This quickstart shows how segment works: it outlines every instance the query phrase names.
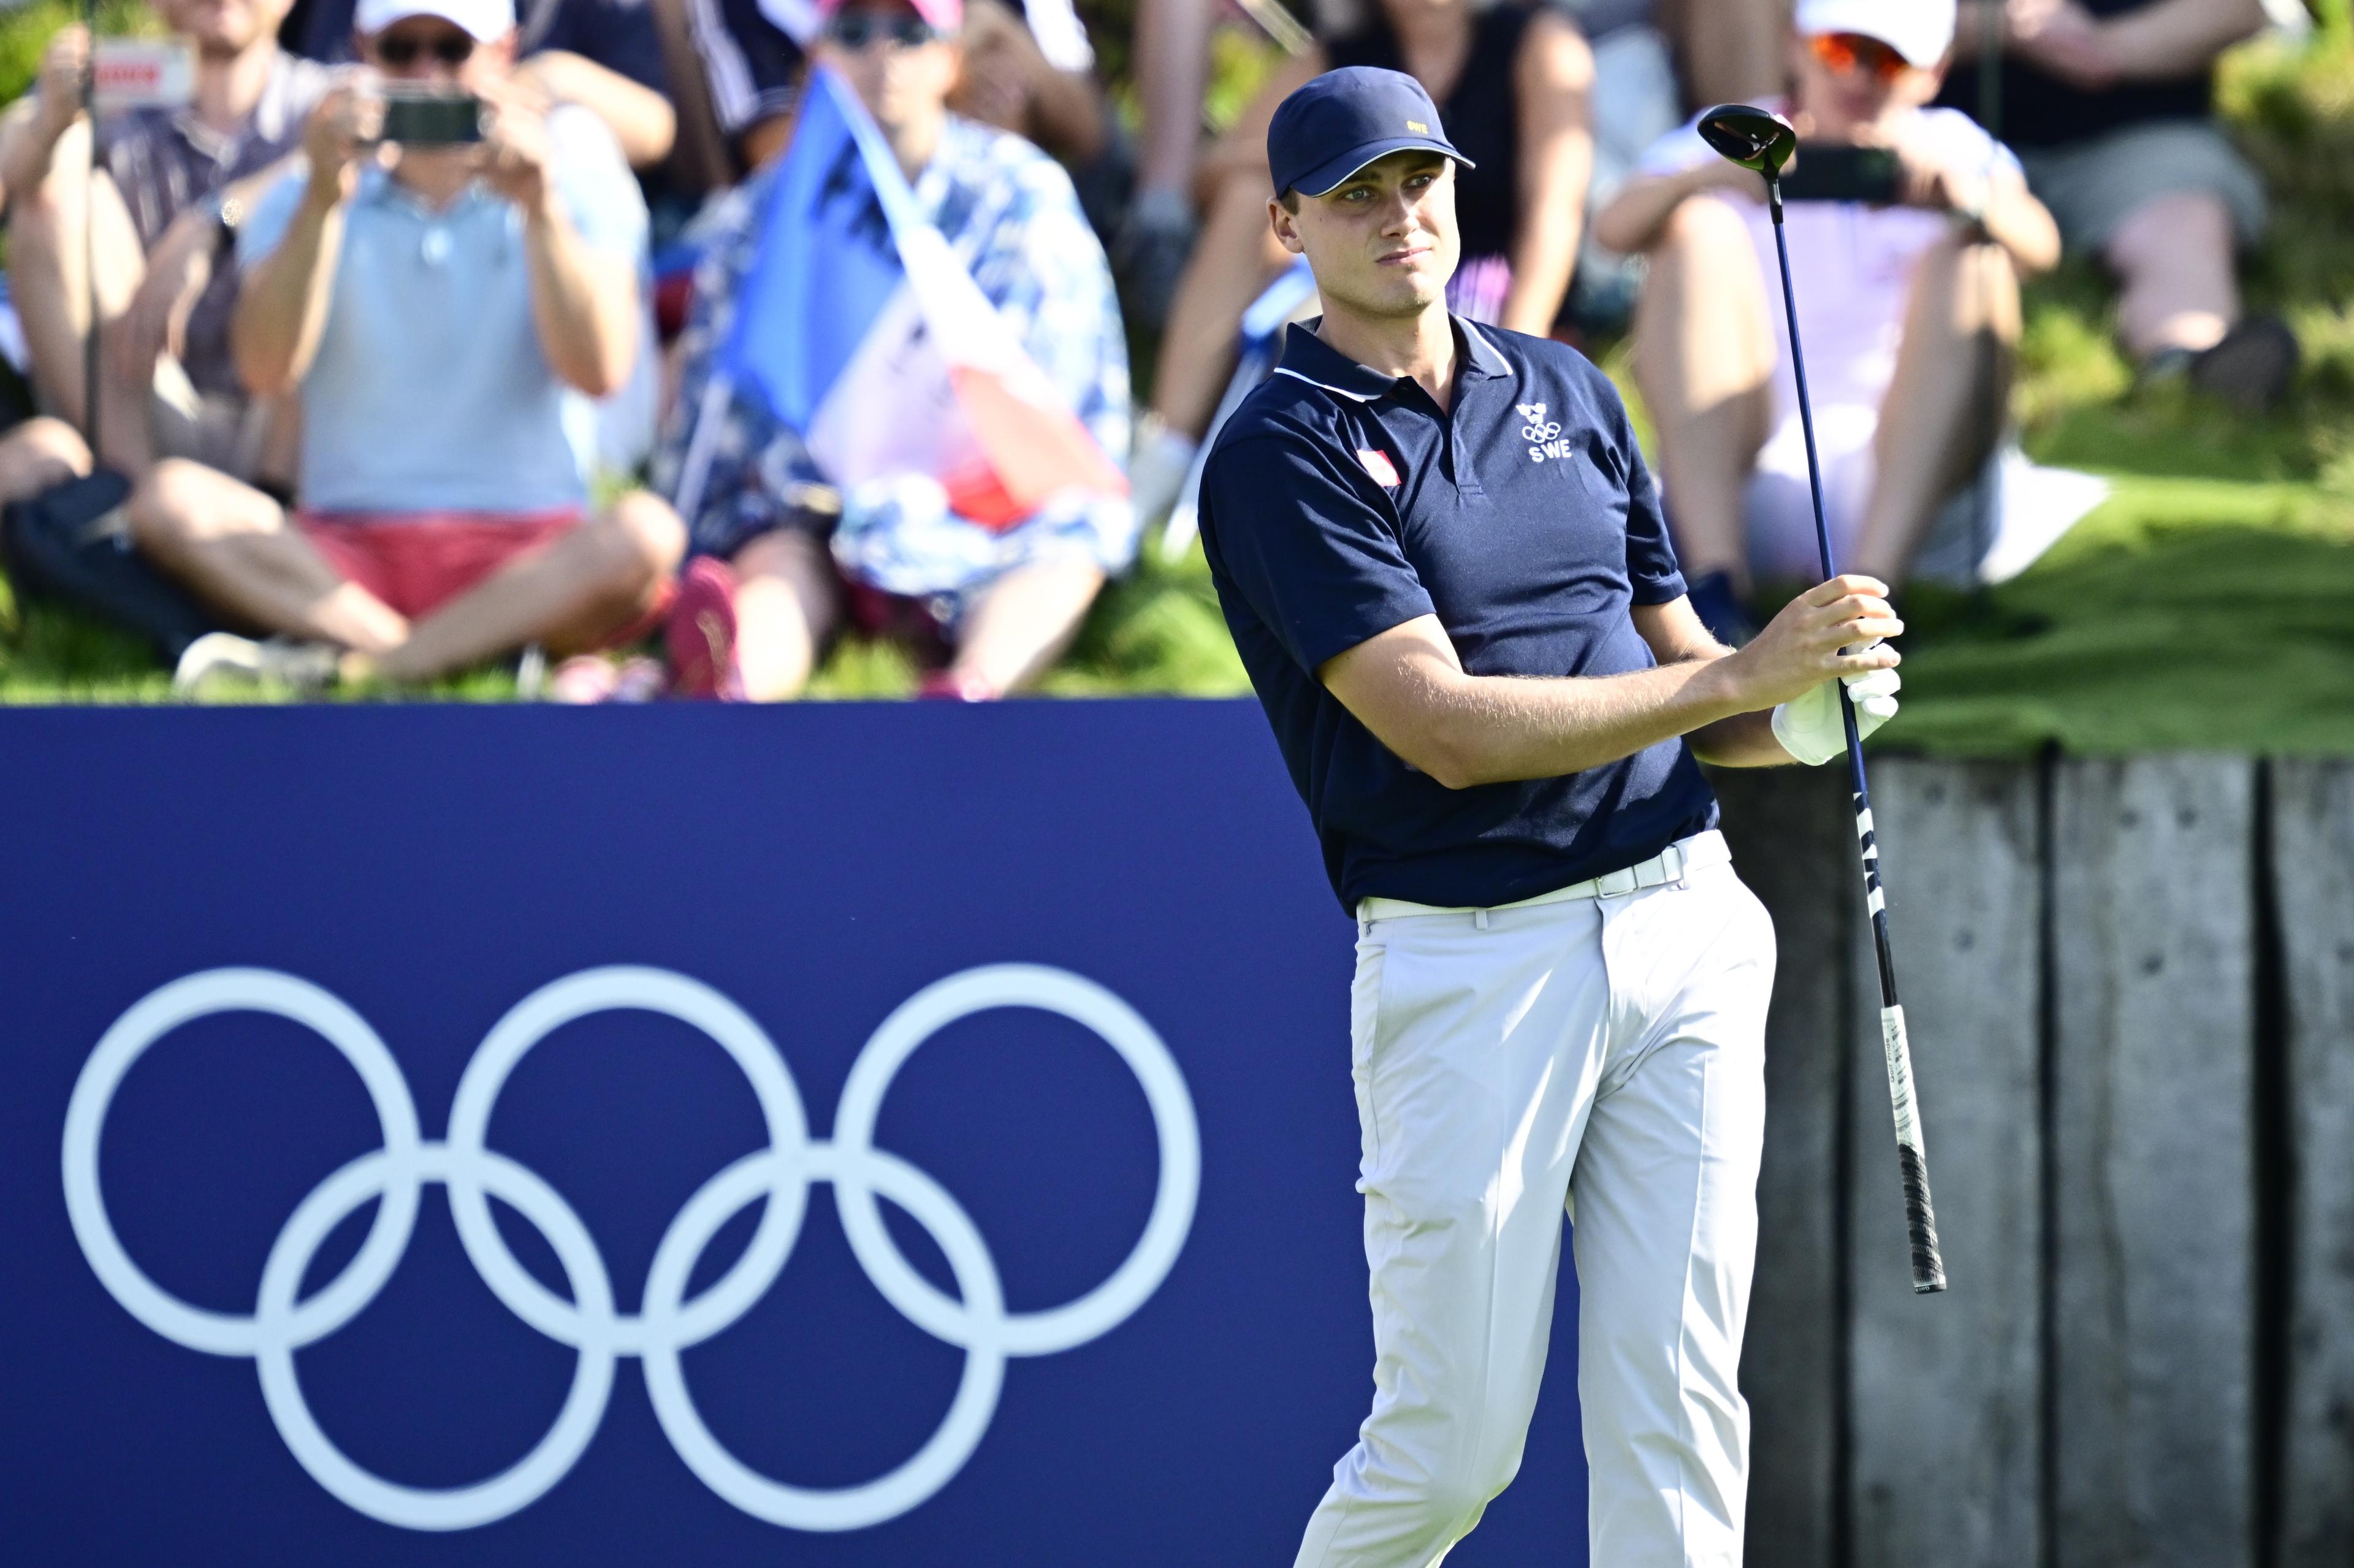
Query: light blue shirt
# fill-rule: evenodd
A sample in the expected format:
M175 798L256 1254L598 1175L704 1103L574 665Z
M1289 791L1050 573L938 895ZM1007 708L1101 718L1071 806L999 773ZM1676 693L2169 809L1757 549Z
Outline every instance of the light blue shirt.
M593 426L593 406L557 378L541 348L533 322L522 212L479 183L438 212L379 168L367 167L347 207L333 294L317 354L299 390L303 418L301 498L304 509L325 513L540 512L583 505L588 491L575 438ZM548 116L552 177L565 210L588 246L641 264L646 246L647 216L640 192L612 136L588 111L561 105ZM251 269L281 244L300 203L305 175L298 170L271 188L239 231L239 265Z

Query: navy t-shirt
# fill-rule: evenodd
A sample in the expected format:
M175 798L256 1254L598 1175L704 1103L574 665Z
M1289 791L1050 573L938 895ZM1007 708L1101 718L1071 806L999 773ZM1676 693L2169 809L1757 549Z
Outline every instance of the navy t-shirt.
M1565 345L1458 321L1458 382L1447 412L1410 378L1393 379L1349 359L1300 325L1290 328L1281 364L1227 421L1204 468L1201 503L1202 536L1230 629L1322 842L1328 871L1344 905L1380 895L1445 906L1487 906L1527 898L1639 863L1715 821L1714 798L1681 739L1572 776L1449 790L1390 752L1315 677L1328 660L1408 620L1436 614L1469 674L1488 676L1603 677L1652 667L1656 661L1632 622L1631 606L1670 603L1685 593L1655 491L1614 387L1588 360Z

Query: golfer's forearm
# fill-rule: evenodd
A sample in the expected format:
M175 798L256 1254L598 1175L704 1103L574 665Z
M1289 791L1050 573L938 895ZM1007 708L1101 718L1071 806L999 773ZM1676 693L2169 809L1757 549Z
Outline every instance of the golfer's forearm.
M306 196L279 246L243 280L231 323L230 347L241 380L257 396L272 396L291 389L300 382L317 349L332 298L343 223L341 207Z
M1719 767L1745 768L1786 766L1795 761L1772 731L1771 710L1740 714L1691 731L1687 738L1698 759Z
M1537 679L1458 675L1437 681L1415 750L1400 753L1449 789L1564 776L1618 760L1658 744L1731 718L1741 711L1742 704L1719 660L1680 663L1607 677Z
M2221 50L2257 33L2267 21L2261 0L2164 0L2159 4L2105 21L2102 26L2114 67L2125 79L2160 79L2186 75L2203 69Z

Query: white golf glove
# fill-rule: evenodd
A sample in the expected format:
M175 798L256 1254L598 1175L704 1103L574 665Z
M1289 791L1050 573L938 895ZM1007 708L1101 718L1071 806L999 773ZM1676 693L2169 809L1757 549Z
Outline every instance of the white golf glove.
M1776 706L1771 716L1772 732L1784 747L1797 762L1813 767L1840 756L1846 748L1845 734L1834 682L1828 680L1792 701ZM1882 669L1842 676L1856 714L1859 736L1869 737L1896 714L1901 680L1895 669Z

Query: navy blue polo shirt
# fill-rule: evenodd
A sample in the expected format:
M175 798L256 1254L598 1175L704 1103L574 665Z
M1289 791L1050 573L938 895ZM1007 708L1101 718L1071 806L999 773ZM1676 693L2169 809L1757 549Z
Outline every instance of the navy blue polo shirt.
M1388 751L1315 677L1324 662L1384 630L1426 614L1438 617L1468 673L1486 676L1605 676L1651 668L1656 661L1631 621L1631 606L1669 603L1685 593L1656 493L1615 387L1586 358L1562 344L1458 321L1458 383L1446 412L1411 378L1394 379L1349 359L1302 326L1291 326L1280 366L1228 420L1204 468L1200 513L1204 542L1229 627L1322 842L1328 871L1345 906L1379 895L1447 906L1486 906L1527 898L1639 863L1715 821L1714 798L1681 738L1571 776L1449 790Z

